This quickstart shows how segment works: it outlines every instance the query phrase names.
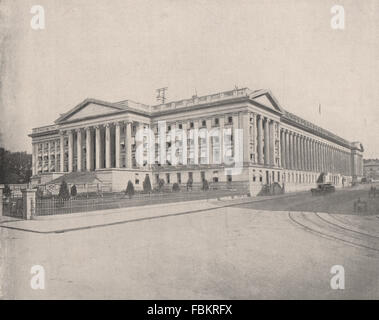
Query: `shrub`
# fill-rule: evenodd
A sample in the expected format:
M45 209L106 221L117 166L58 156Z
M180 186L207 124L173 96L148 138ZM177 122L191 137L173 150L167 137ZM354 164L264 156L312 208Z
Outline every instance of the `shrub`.
M173 192L179 192L180 191L180 187L178 183L174 183L172 189Z
M151 183L150 180L149 175L147 175L146 174L145 179L143 183L143 189L145 193L151 193L152 189Z
M38 199L42 199L43 197L43 191L42 189L38 187L36 193L36 198Z
M58 196L61 199L66 200L70 198L70 196L67 184L65 181L66 180L63 180L60 186L60 188Z
M125 193L125 194L129 196L129 198L133 198L131 197L133 196L135 192L133 183L129 180L127 186Z
M76 197L77 195L77 190L76 185L73 185L71 188L71 195L72 197Z
M193 181L190 177L187 182L186 188L187 186L187 192L190 188L192 191Z
M161 191L162 191L163 187L165 183L163 179L159 179L158 186L158 190Z
M4 187L3 192L4 196L9 197L11 196L12 192L9 186L9 185L6 184Z
M202 183L202 190L205 191L209 190L209 184L207 180L205 178Z

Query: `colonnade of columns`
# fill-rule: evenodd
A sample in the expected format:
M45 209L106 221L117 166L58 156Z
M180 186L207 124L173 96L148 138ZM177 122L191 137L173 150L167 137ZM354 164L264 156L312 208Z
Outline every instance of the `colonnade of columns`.
M279 159L280 151L280 147L278 134L279 122L261 115L255 115L256 119L256 134L257 144L256 152L257 156L255 162L260 165L280 167Z
M115 122L89 127L65 130L60 133L60 144L61 148L60 153L64 155L63 159L60 163L59 171L63 172L82 171L92 171L96 169L109 168L119 168L121 167L132 168L132 122ZM121 129L125 138L121 144ZM136 122L135 126L139 127Z
M338 173L351 176L352 168L352 162L351 153L336 146L281 127L279 121L254 112L241 111L231 114L216 115L211 117L167 123L171 130L176 129L188 130L206 128L209 133L213 127L218 127L221 133L226 128L243 129L243 136L243 162L269 167L303 171ZM51 141L43 143L42 152L40 149L41 143L33 143L33 175L42 172L54 172L91 171L104 168L137 168L136 159L137 142L136 144L135 133L142 123L126 121L116 121L96 126L64 130ZM224 134L220 134L219 139L213 140L207 134L206 139L209 147L206 155L209 165L214 163L214 148L218 148L220 154L224 154ZM184 152L191 153L196 153L200 160L203 156L200 140L192 142ZM43 164L47 161L48 165Z
M331 145L286 129L282 129L280 133L281 137L281 166L286 169L316 172L324 172L339 173L345 175L351 175L351 153Z

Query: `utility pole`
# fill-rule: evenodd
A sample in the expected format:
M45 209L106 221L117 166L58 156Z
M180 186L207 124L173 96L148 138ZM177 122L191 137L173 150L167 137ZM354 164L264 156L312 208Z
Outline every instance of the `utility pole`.
M157 97L156 97L158 102L161 102L161 104L164 104L166 100L166 92L168 89L168 87L162 87L164 88L160 88L156 90L157 92Z

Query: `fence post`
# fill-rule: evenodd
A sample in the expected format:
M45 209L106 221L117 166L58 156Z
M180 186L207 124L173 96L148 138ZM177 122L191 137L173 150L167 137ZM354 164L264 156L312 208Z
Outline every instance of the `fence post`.
M22 190L23 204L23 219L25 220L29 220L33 217L36 204L36 189L24 189Z
M3 193L4 185L0 184L0 216L3 216Z

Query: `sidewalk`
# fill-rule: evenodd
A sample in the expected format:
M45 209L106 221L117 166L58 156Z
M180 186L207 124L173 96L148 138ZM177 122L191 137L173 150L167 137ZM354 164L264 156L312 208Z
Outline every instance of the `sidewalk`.
M151 205L114 209L103 210L81 213L39 217L35 220L17 220L13 218L5 217L1 217L0 224L0 228L12 229L20 231L44 234L61 233L69 232L115 225L120 224L180 215L199 213L205 211L209 211L224 207L228 207L248 202L257 202L290 197L298 195L300 193L292 193L276 196L270 196L250 198L246 197L235 199L231 199L231 197L223 197L218 200L214 199L190 201L185 201L172 203Z

